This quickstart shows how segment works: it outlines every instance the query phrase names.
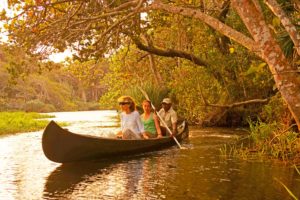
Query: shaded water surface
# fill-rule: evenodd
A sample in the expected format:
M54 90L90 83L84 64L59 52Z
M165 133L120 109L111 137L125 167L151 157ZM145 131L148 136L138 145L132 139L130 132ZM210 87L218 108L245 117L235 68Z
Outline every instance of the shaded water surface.
M232 142L237 137L244 133L238 130L228 129L202 129L190 128L190 139L182 145L187 149L181 150L174 146L169 149L143 154L121 158L113 158L105 160L88 161L62 165L47 160L43 154L41 146L41 132L25 133L0 137L0 199L201 199L205 200L216 199L268 199L272 200L291 199L286 191L275 179L282 181L300 198L300 177L293 168L289 168L282 165L269 163L244 161L236 159L221 157L219 150L222 145ZM115 111L93 111L89 112L55 113L57 121L70 121L69 131L112 137L112 133L116 132L118 124Z

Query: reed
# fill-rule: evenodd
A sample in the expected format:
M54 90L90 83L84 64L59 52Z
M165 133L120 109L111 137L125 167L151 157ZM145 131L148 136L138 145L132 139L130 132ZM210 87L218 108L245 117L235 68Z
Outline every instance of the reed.
M36 113L16 112L0 112L0 135L16 133L24 132L28 132L40 130L45 128L49 121L47 120L42 120L42 119L54 117L49 115Z
M298 199L294 193L286 186L283 182L276 178L274 178L280 185L284 187L284 189L288 192L289 196L295 200L299 200ZM300 174L300 172L296 165L295 164L293 165L295 169L299 176Z
M229 156L237 156L243 159L273 159L282 161L288 163L299 163L300 161L299 156L300 138L298 137L299 133L294 132L290 130L290 127L283 129L283 126L275 123L269 124L264 123L260 121L254 123L249 120L249 133L248 137L244 138L233 144L228 148L227 146L221 148L221 154L224 155L225 154Z
M169 92L168 89L159 86L151 83L147 83L142 86L143 90L147 93L151 101L157 109L158 108L159 108L163 99L163 98L167 97ZM139 88L140 87L134 86L132 87L127 89L126 93L134 98L138 106L141 106L142 101L145 100L145 96L144 96Z
M296 165L295 164L293 165L295 169L299 176L300 174L300 172Z
M290 189L281 181L276 178L275 179L276 181L282 185L280 186L283 186L288 193L291 198L292 196L292 199L297 200L298 200L298 199Z

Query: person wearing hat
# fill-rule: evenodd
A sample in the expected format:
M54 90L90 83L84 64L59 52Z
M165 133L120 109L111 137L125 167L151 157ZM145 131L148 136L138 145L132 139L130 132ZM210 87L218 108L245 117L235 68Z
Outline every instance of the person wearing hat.
M177 123L178 117L177 119L177 114L172 107L172 102L170 98L164 98L162 102L162 107L158 113L158 115L162 118L160 122L160 124L163 136L164 135L168 135L170 134L162 121L163 120L170 130L171 130L173 135L176 135L177 133Z
M144 139L142 138L148 139L148 137L145 133L143 124L140 118L140 115L136 109L136 105L133 99L129 96L123 96L118 99L118 101L122 112L120 116L121 118L121 130L117 135L118 138L127 139Z

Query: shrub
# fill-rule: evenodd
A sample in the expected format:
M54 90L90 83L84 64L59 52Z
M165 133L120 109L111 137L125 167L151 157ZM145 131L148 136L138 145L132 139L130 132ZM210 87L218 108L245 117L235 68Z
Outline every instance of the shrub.
M292 117L290 111L289 111L287 106L283 99L279 93L276 94L276 95L271 98L267 105L263 106L262 113L261 111L260 116L261 120L267 123L280 122L284 125L286 126L290 126L292 121Z

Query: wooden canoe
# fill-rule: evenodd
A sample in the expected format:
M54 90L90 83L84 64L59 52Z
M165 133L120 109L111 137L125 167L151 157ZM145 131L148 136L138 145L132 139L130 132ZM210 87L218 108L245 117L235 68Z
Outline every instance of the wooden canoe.
M67 130L62 128L52 120L47 126L44 131L42 138L42 145L43 151L46 157L50 160L55 162L62 163L72 162L84 160L105 158L113 156L118 156L141 153L145 152L152 151L164 148L169 147L176 144L173 138L169 137L157 138L152 139L130 140L125 140L119 139L98 137L73 133ZM188 127L185 121L178 126L178 134L176 137L179 142L183 139L188 137Z

